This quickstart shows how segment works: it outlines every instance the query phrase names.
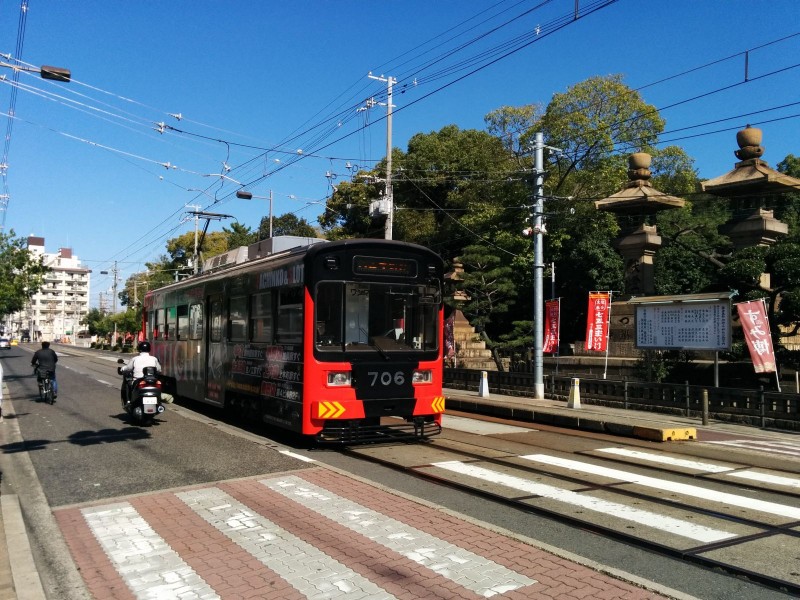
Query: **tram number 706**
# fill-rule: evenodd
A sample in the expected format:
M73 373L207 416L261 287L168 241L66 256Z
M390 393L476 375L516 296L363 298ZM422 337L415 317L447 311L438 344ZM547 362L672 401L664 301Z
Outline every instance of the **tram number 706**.
M374 387L378 384L385 386L394 385L401 386L405 384L405 376L402 371L398 371L393 374L387 371L382 372L368 372L367 374L370 379L370 386Z

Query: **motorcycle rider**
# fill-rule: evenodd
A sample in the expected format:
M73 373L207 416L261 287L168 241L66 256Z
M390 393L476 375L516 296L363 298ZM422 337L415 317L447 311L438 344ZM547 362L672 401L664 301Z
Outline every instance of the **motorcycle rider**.
M143 369L146 367L155 367L160 373L161 367L158 358L150 354L151 346L149 341L146 340L139 342L138 347L139 354L131 359L121 370L126 373L130 372L135 380L144 376Z
M39 370L40 374L48 370L51 374L51 385L53 393L53 398L57 397L58 388L55 371L58 357L55 351L51 349L49 341L42 341L41 345L41 349L37 350L34 354L31 361L31 365Z
M161 368L158 358L150 354L151 346L149 341L146 340L139 342L138 347L139 354L133 358L124 366L120 370L122 374L130 373L132 376L131 382L144 376L144 368L149 367L155 367L159 373Z

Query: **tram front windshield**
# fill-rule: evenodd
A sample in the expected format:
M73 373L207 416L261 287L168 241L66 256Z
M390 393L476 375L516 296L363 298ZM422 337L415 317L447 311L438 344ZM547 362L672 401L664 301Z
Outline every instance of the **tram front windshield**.
M438 311L442 293L437 286L418 284L351 283L337 282L322 282L317 286L315 302L316 310L315 344L318 349L328 351L424 352L437 350L439 345Z

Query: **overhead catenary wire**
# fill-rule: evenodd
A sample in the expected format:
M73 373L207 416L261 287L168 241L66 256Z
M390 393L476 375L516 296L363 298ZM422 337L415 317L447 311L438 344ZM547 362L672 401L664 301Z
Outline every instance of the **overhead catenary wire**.
M296 157L292 155L288 155L291 160L289 165L283 166L280 168L288 168L288 166L295 166L298 161L303 160L307 160L308 157L315 156L315 153L312 151L307 151L300 157ZM337 131L337 127L329 127L325 132L333 131ZM272 152L278 152L281 150L274 149L276 148L272 148L267 151ZM259 158L255 158L252 162L251 166L258 162ZM315 138L315 144L318 145L323 142L321 142ZM242 181L250 181L250 178L242 178ZM375 124L374 122L370 122L369 125ZM263 175L268 176L269 174L268 172ZM255 176L252 181L256 181ZM290 150L285 150L288 152ZM189 122L188 120L185 122Z

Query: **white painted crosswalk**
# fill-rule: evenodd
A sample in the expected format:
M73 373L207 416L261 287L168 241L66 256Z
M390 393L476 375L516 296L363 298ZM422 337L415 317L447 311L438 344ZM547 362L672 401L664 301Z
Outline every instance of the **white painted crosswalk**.
M525 455L520 458L543 464L556 466L594 475L665 491L674 492L688 497L695 498L780 516L795 520L800 520L800 507L781 504L715 490L707 487L681 483L622 470L544 454Z
M420 577L439 577L467 596L490 598L538 584L536 580L481 555L482 548L469 549L422 530L328 490L297 475L288 474L256 481L244 481L161 494L156 501L137 499L78 509L81 518L124 583L137 599L191 599L214 600L230 596L232 583L227 578L242 578L249 573L263 586L265 580L280 578L296 594L304 598L393 600L404 589L395 587L394 594L370 578L364 564L374 564L385 579L392 579L391 573L416 573L396 564L398 555L419 566ZM338 531L337 552L315 546L318 530L327 531L328 540ZM241 566L235 574L232 566L216 557L227 545L240 554L234 561ZM257 562L267 575L258 576L253 571ZM343 530L352 532L352 540L341 539ZM270 501L262 505L258 499L271 494ZM164 509L174 516L164 520ZM354 568L345 564L355 557ZM268 597L279 597L273 588Z
M289 533L217 488L205 488L176 494L191 508L205 520L265 565L277 573L296 589L310 598L320 593L325 598L343 597L346 593L358 590L366 597L388 600L394 598L367 579L325 554L307 542ZM304 560L296 560L301 555Z
M800 489L800 477L794 477L783 475L777 475L752 469L743 469L737 466L726 466L690 459L680 458L660 453L645 452L628 448L604 448L595 450L597 452L645 462L678 467L700 473L722 474L726 477L745 480L757 483L762 483L790 489Z
M664 515L651 511L639 509L623 503L608 501L590 494L579 493L550 485L538 483L521 477L505 474L498 471L456 461L434 463L434 466L453 472L469 476L479 480L501 485L517 490L555 500L570 506L584 509L636 523L699 542L705 543L720 542L737 536L735 534Z
M627 496L609 497L608 493L586 489L577 491L559 483L561 474L574 479L579 473L587 476L587 482L603 479L613 487L616 483L629 484L652 489L655 499L667 494L681 505L733 507L752 514L754 520L759 520L759 513L767 523L782 518L791 521L800 520L800 508L795 501L779 502L754 498L752 492L745 494L720 490L718 484L703 485L679 482L673 479L644 474L640 471L601 465L595 460L584 460L544 453L517 456L539 466L536 476L508 465L478 462L444 461L433 463L433 467L474 480L477 487L492 485L523 493L549 501L554 501L566 512L591 511L599 517L613 518L704 544L731 540L747 532L741 528L731 525L724 519L711 518L698 520L688 512L666 508L658 503L631 501ZM750 468L735 464L693 459L689 457L622 447L600 448L592 452L633 463L639 466L669 467L677 471L710 475L735 482L768 485L790 492L800 488L800 477ZM544 473L552 474L548 483L543 482Z
M147 523L127 501L115 504L84 510L83 515L98 541L117 570L137 597L152 599L180 598L189 593L205 600L220 598Z
M289 477L280 480L262 481L270 489L359 534L430 569L439 574L484 597L489 597L536 583L535 581L507 569L489 560L392 519L295 477Z
M703 443L714 445L725 446L779 455L787 457L792 457L800 459L800 441L796 442L789 441L746 438L746 439L721 440L717 441L708 441Z

